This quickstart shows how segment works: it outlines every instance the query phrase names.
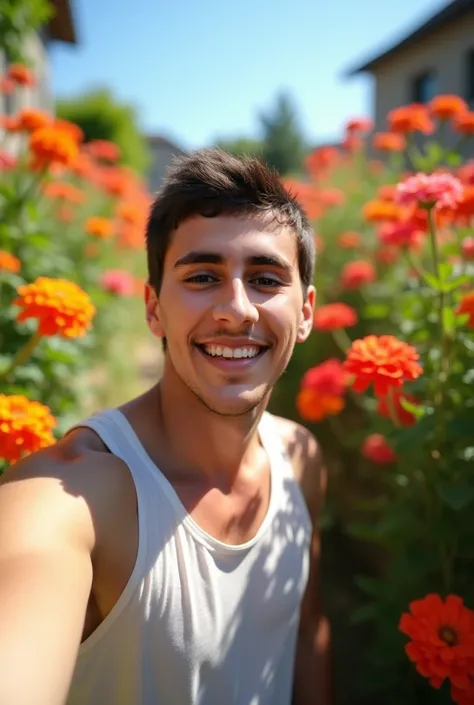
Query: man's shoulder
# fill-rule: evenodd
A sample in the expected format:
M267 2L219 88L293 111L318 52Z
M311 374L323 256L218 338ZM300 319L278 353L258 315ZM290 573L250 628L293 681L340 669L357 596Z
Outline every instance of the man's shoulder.
M295 478L299 483L309 509L312 515L319 510L320 504L325 491L326 475L321 447L313 433L303 425L289 419L271 414L277 426L278 432L293 468Z

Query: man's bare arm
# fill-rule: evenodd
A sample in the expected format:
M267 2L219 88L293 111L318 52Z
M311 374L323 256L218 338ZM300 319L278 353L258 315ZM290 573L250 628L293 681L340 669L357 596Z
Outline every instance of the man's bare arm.
M310 556L309 578L302 604L295 662L293 705L331 705L333 701L332 686L331 643L330 625L323 611L321 603L320 580L320 521L326 488L326 472L320 447L312 434L303 426L282 420L295 474L300 483L312 521L313 527Z
M94 541L94 530L87 503L81 490L80 468L74 463L61 463L41 453L22 462L8 471L0 486L0 701L9 705L63 705L66 700L81 638L92 579L91 553Z

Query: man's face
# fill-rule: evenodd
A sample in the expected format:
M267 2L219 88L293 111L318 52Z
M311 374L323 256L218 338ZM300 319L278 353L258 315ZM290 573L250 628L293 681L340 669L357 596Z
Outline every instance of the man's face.
M213 218L195 217L181 224L174 233L165 258L162 284L158 300L150 286L147 290L147 310L150 329L157 336L167 338L167 368L196 395L207 408L221 415L240 415L248 412L264 400L287 366L296 342L303 342L311 331L315 292L312 287L304 300L298 269L296 235L290 228L273 224L268 218L221 216Z

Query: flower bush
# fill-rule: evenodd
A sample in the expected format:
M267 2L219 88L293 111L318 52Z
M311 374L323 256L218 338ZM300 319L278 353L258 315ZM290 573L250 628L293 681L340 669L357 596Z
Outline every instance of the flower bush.
M368 572L355 578L362 598L352 617L352 624L365 623L371 638L360 673L362 702L407 703L450 703L474 705L474 532L471 518L474 505L474 398L470 389L474 378L474 163L465 160L474 131L474 115L459 96L438 96L430 104L402 106L388 114L386 131L373 134L368 121L350 121L341 149L318 149L307 158L308 179L300 185L294 178L288 185L314 218L319 256L316 278L318 297L312 340L306 349L298 349L276 394L275 409L282 408L291 384L299 386L295 410L305 423L317 424L314 429L335 469L325 522L342 524L344 532L371 547ZM372 159L380 153L383 163Z
M8 90L18 108L14 114L0 118L0 472L26 455L53 443L80 414L85 397L98 400L100 390L87 383L89 372L98 366L110 368L116 356L126 357L118 348L121 333L133 318L133 297L143 291L143 261L142 252L145 224L150 199L145 187L137 175L119 164L120 153L116 145L99 141L86 143L80 128L43 111L21 108L23 90L35 80L34 69L16 63L0 81L1 90Z

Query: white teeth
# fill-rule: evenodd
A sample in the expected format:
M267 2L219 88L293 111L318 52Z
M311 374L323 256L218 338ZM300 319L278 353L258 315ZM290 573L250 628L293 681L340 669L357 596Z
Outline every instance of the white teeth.
M215 345L205 345L204 348L208 355L223 357L229 359L253 358L259 353L260 349L259 347L250 346L246 347L238 348L223 347Z

